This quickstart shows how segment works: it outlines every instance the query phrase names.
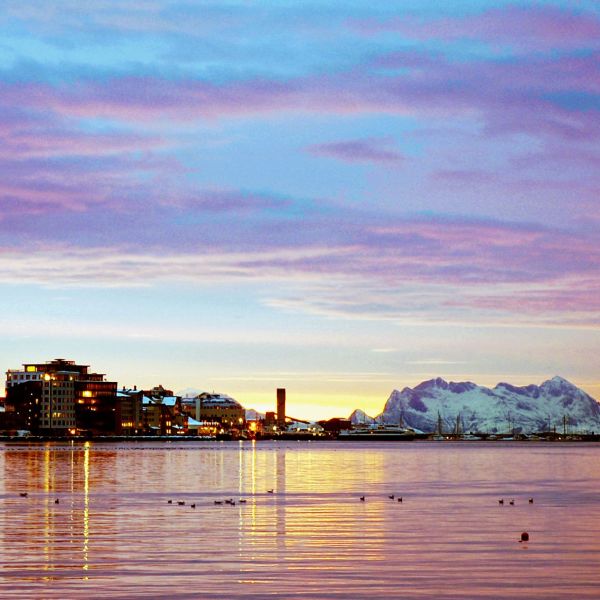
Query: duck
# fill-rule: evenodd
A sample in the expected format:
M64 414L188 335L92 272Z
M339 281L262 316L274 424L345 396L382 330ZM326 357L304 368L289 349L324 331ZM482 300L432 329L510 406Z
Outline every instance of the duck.
M362 496L358 499L363 502L365 501L365 496Z

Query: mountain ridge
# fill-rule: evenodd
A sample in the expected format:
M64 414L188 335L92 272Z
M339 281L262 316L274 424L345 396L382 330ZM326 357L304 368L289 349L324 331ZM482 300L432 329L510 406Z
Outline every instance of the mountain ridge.
M516 386L502 381L492 388L479 385L469 381L449 382L440 377L423 381L413 388L405 387L400 391L394 388L386 402L383 410L376 418L371 418L362 411L356 410L349 416L353 423L382 422L388 424L401 424L425 432L436 432L440 423L445 434L456 430L457 424L461 432L498 433L530 433L567 428L569 432L587 433L600 431L600 403L566 379L557 375L537 385Z

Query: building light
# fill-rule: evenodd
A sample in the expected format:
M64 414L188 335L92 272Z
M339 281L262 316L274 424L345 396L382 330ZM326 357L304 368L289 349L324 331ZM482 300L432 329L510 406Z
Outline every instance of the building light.
M90 398L93 396L93 392L89 390L85 390L84 392L83 390L82 396L86 398Z
M34 365L27 365L26 367L26 371L29 372L37 372L36 366Z

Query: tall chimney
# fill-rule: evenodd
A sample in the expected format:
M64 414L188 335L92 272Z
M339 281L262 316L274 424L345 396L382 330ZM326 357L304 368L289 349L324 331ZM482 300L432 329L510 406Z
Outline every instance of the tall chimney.
M280 430L286 428L285 416L286 404L286 388L277 388L277 426Z

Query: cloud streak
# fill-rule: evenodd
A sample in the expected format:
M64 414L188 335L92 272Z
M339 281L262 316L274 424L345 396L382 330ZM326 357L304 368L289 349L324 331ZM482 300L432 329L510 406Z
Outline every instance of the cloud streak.
M324 156L350 163L358 163L399 164L405 160L403 154L393 148L393 141L389 138L370 138L326 143L313 145L307 148L307 151L317 156Z

